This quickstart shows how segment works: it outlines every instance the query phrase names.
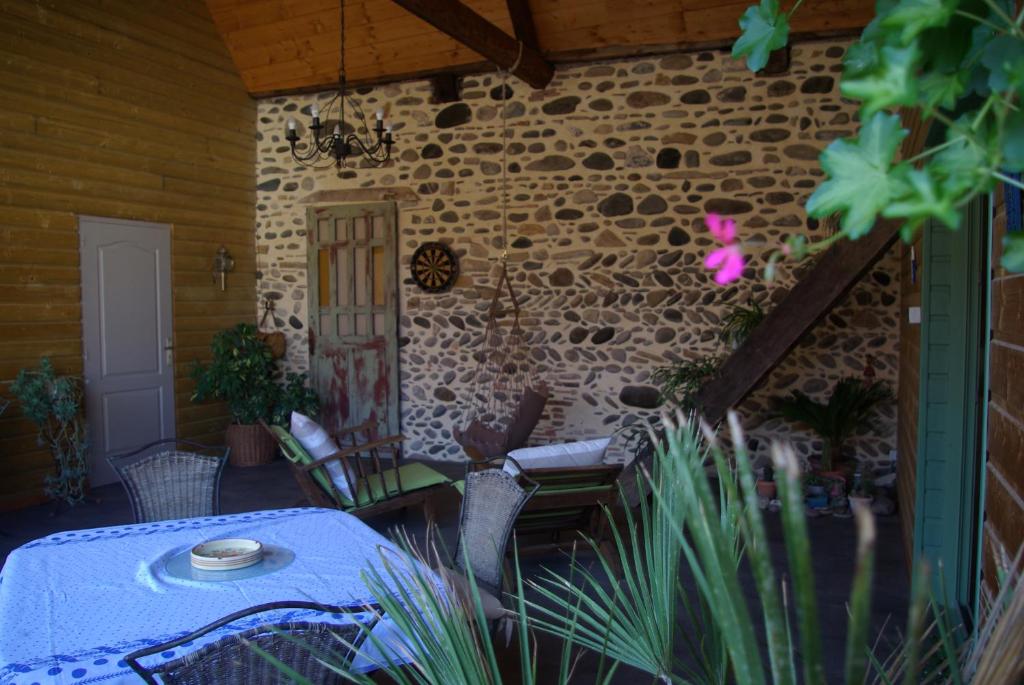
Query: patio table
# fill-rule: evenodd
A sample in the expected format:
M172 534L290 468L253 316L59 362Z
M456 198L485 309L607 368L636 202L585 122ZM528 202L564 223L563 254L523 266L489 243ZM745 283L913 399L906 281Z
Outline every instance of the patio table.
M373 601L359 574L371 565L380 567L380 547L398 552L389 541L353 516L336 510L300 508L157 522L58 533L31 542L11 552L0 575L0 684L141 682L121 659L132 651L177 638L233 612L272 601L302 600L334 605L361 605ZM169 558L207 539L245 537L292 550L296 556L290 565L269 574L235 581L207 582L179 579L164 567ZM353 618L312 611L289 610L288 619L339 622ZM385 617L374 627L374 635L386 641L396 639L397 628ZM356 670L372 670L369 641L351 665ZM202 644L251 625L232 624L209 635ZM266 614L251 620L253 625L266 622ZM160 655L167 660L179 655L173 650Z

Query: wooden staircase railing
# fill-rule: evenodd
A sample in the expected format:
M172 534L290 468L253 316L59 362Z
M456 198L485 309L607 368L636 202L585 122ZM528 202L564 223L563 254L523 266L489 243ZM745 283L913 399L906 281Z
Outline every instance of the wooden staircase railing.
M820 256L808 274L793 286L784 299L775 306L749 337L725 362L714 377L708 381L697 395L697 401L706 420L712 423L719 421L728 409L740 403L819 320L829 312L888 250L898 238L900 223L896 221L881 221L865 236L855 241L847 240L838 241Z
M840 301L870 268L882 257L898 238L900 222L881 219L868 234L855 241L842 239L823 253L807 275L795 285L744 342L724 363L716 375L701 388L696 399L705 419L713 424L722 419L728 409L737 405L776 367L807 332ZM921 120L918 111L900 110L902 120L909 132L901 147L902 159L912 158L923 150L929 135L930 120Z

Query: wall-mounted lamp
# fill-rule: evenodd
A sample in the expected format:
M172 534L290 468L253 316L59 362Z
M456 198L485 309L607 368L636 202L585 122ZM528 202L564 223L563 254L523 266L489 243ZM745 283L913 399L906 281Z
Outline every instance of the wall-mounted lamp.
M220 280L220 285L222 292L226 287L226 276L234 267L234 260L230 255L226 247L222 246L218 249L213 266L213 278L215 283L219 274Z

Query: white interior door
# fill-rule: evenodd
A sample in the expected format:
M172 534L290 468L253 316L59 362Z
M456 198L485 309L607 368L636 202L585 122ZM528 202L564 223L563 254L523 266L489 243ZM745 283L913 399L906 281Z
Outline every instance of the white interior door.
M164 225L81 216L80 222L84 355L85 407L90 439L89 480L94 487L118 480L106 460L108 456L129 452L148 443L175 435L170 274L170 226Z

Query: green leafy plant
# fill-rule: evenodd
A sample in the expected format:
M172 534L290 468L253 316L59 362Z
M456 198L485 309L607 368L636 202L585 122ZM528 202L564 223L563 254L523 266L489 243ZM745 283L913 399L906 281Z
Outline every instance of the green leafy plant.
M211 347L213 360L207 365L195 363L191 374L195 384L192 401L213 399L226 401L234 423L246 425L265 419L285 426L292 410L315 414L319 408L315 393L306 387L306 375L289 374L283 389L274 382L275 363L270 348L259 338L257 328L251 324L241 323L215 334Z
M847 52L840 87L843 96L859 101L862 126L857 136L834 141L819 157L827 178L807 201L807 212L818 219L837 213L841 216L840 230L831 238L809 245L801 235L790 239L786 248L771 256L765 275L771 276L776 262L788 254L800 258L843 237L855 239L871 231L880 217L900 221L902 237L909 242L926 219L957 229L962 210L975 196L991 191L997 182L1024 189L1024 185L1006 173L1024 171L1024 112L1021 91L1024 81L1024 8L1018 10L1013 0L878 0L875 17ZM764 0L746 10L740 20L741 36L734 45L733 57L747 56L748 67L756 71L764 66L769 52L787 44L790 19L802 2L798 0L789 11L783 11L775 0ZM887 111L898 106L944 127L944 140L909 159L898 160L900 144L908 133L900 116ZM1024 271L1024 234L1010 234L1005 239L1002 266L1013 271Z
M670 365L658 368L652 373L651 380L659 386L661 403L688 410L694 408L696 394L708 379L714 376L722 361L719 357L706 356L690 360L679 360Z
M48 448L55 459L56 474L46 476L44 490L47 495L70 506L80 503L84 499L88 469L86 457L88 441L81 415L82 392L80 379L72 376L57 375L49 358L43 357L38 369L21 369L10 389L21 405L24 415L38 427L38 443Z
M750 298L746 306L738 305L732 307L722 320L722 328L719 335L720 340L731 347L736 348L740 346L763 320L765 316L765 312L759 303Z
M306 374L287 373L284 385L279 385L279 392L271 416L271 423L278 425L287 426L292 412L296 411L309 416L315 416L319 410L319 400L317 394L308 386Z
M736 414L728 415L731 458L707 427L698 432L681 414L663 417L666 438L657 442L657 459L648 475L652 496L640 511L644 527L629 526L627 536L616 539L623 572L609 587L574 558L567 575L546 571L538 580L524 581L516 558L514 590L509 595L507 617L517 624L521 683L532 685L538 681L535 631L549 632L564 641L558 673L545 673L543 681L562 685L573 680L572 646L595 653L602 660L597 683L609 683L620 664L629 664L661 683L825 684L825 667L800 471L794 451L783 445L772 445L788 573L780 579L773 566L764 517L759 509L754 474ZM853 583L849 598L843 683L937 683L1016 684L1024 673L1024 585L1018 572L1021 555L1000 571L999 593L966 643L960 643L945 601L930 598L927 565L917 566L904 640L889 654L874 653L869 631L875 536L874 518L867 509L855 511L858 538ZM363 625L367 640L383 655L377 662L384 674L402 685L496 685L510 681L501 671L477 591L463 604L446 581L426 571L438 555L420 553L402 536L399 553L382 549L380 565L363 572L363 580L383 611L405 637L399 644L385 642ZM689 650L680 661L669 655L667 645L684 640ZM371 677L337 668L339 675L352 682L371 684ZM671 573L686 569L694 581L691 589ZM743 592L748 574L753 579L755 594ZM710 458L718 478L710 478L704 466ZM536 601L526 598L528 584L540 595ZM683 611L668 605L683 601Z
M880 405L893 401L892 393L887 384L881 381L867 382L855 377L846 377L837 382L827 402L819 402L800 391L794 391L790 397L777 400L776 409L779 416L813 430L824 441L823 450L820 459L820 467L825 471L831 470L843 456L843 449L849 440L858 433L869 430L876 430L874 418Z

